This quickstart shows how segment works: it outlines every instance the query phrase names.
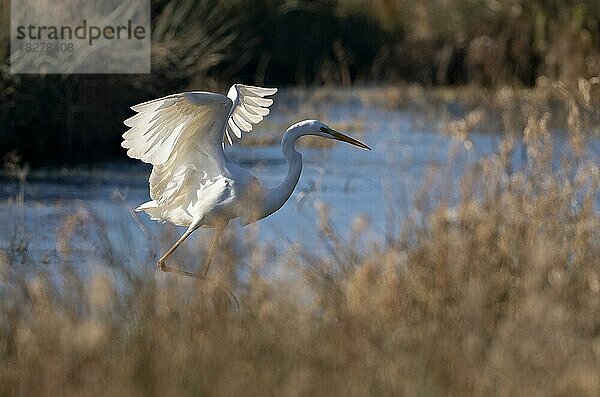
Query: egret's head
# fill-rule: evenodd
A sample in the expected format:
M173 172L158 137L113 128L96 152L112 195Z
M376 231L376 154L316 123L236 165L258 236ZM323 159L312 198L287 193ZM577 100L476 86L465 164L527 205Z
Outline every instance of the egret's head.
M294 125L290 128L296 128L302 131L302 135L314 135L329 139L337 140L348 143L366 150L371 150L371 148L365 144L336 130L317 120L305 120Z

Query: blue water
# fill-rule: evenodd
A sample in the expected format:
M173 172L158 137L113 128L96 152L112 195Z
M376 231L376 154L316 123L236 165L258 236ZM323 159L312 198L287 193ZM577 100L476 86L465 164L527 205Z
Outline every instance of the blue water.
M437 183L450 188L458 183L465 167L494 152L500 140L498 134L473 132L468 138L472 147L447 135L435 132L437 125L415 127L416 115L409 112L384 110L355 102L332 105L318 112L327 116L322 120L333 127L350 124L351 134L371 146L373 151L364 151L340 142L329 148L300 148L304 161L303 174L293 195L282 209L259 223L256 229L238 230L238 225L230 226L240 237L252 232L260 243L280 251L290 250L296 243L315 250L326 250L328 242L317 231L318 208L326 205L332 223L339 236L347 241L358 233L360 246L381 245L399 231L403 220L414 212L414 197L431 176ZM9 202L20 192L16 179L5 179L0 185L0 255L10 255L12 262L28 266L52 266L69 260L84 270L100 266L126 266L132 271L154 273L153 260L185 230L168 224L157 224L149 220L145 214L132 215L131 209L148 200L147 179L151 168L139 162L123 160L99 165L93 168L75 168L67 170L39 170L29 176L25 189L25 203L22 207ZM227 149L231 158L248 167L267 185L278 183L287 171L278 144L258 147L236 146ZM274 127L299 120L287 111L282 116L275 105L268 122L258 127L260 134L281 136L282 132ZM201 229L180 251L191 256L204 249L213 231ZM554 139L556 161L568 153L564 135L557 133ZM589 158L600 159L600 144L598 139L591 139L587 147ZM519 168L525 160L524 148L516 148L513 157L514 166Z

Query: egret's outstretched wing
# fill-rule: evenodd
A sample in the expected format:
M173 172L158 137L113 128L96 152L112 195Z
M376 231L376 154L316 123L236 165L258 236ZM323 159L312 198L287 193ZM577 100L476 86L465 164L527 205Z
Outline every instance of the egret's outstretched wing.
M132 157L154 165L161 165L167 162L193 137L193 142L201 144L208 149L212 145L220 146L222 140L223 126L227 118L232 106L231 100L220 94L205 92L186 92L165 97L133 106L132 109L139 113L124 122L130 129L123 134L122 147L127 148L127 154Z
M140 104L132 107L138 114L126 120L125 124L131 128L123 134L122 146L128 149L127 154L132 157L154 165L149 181L151 201L139 207L154 216L160 218L163 211L185 211L190 205L194 205L201 199L200 192L207 190L226 173L225 159L222 146L223 133L232 105L231 99L219 94L204 92L189 92L173 95Z
M243 132L250 132L255 124L257 124L263 120L264 116L268 115L269 111L268 107L273 104L273 100L265 97L273 95L277 92L277 88L266 88L250 86L239 84L234 84L230 89L227 96L233 103L225 134L230 144L232 144L231 134L241 139Z
M223 148L224 134L230 139L229 132L241 138L242 131L247 132L270 111L266 108L274 102L264 97L275 93L276 89L254 87L237 84L229 90L229 96L206 92L188 92L169 96L140 104L131 108L138 113L124 122L130 129L123 134L122 146L126 149L129 156L154 165L149 181L151 201L139 207L157 219L165 219L167 210L172 214L186 212L191 207L198 205L205 207L229 199L231 182ZM213 199L207 200L210 195Z

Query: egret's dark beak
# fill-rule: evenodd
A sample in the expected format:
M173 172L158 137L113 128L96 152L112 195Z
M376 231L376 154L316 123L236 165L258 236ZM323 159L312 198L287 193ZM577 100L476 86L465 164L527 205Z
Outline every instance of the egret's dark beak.
M332 135L333 138L337 140L345 142L364 149L367 150L371 150L371 148L365 144L355 139L335 130L328 128L326 132Z

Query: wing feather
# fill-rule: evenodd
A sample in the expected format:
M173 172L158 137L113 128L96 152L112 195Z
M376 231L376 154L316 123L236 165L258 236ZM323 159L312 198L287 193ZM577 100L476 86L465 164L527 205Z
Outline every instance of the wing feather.
M234 134L237 138L241 138L242 137L242 133L233 120L233 119L230 118L228 121L228 126L229 128Z
M267 107L272 105L273 104L273 100L271 99L258 97L254 97L244 96L246 97L242 97L241 101L243 104L247 104L256 106L261 107Z
M275 88L266 88L250 86L239 84L234 84L230 89L227 96L232 100L233 105L227 125L225 135L231 144L231 135L241 138L243 133L249 133L253 128L253 126L261 122L265 116L269 114L268 107L273 104L273 100L265 97L275 94L278 90Z
M127 155L155 165L161 165L167 162L174 152L178 144L192 135L198 135L197 141L208 141L220 144L223 138L222 131L212 127L219 121L224 124L231 109L232 105L231 101L223 95L204 92L190 92L173 95L136 105L131 108L139 113L127 119L124 124L131 128L123 134L122 146L128 149Z
M253 124L256 124L262 121L263 117L250 112L246 109L237 113L241 116L246 122Z
M245 103L244 108L249 112L254 114L263 116L263 117L268 115L270 111L268 110L270 109L266 108L258 107L246 104Z
M236 125L242 130L246 132L250 132L251 131L253 127L251 123L246 121L241 115L242 111L238 111L232 114L232 118Z
M269 88L259 87L237 84L237 88L240 93L245 95L258 96L262 97L267 96L271 96L277 92L277 88Z

